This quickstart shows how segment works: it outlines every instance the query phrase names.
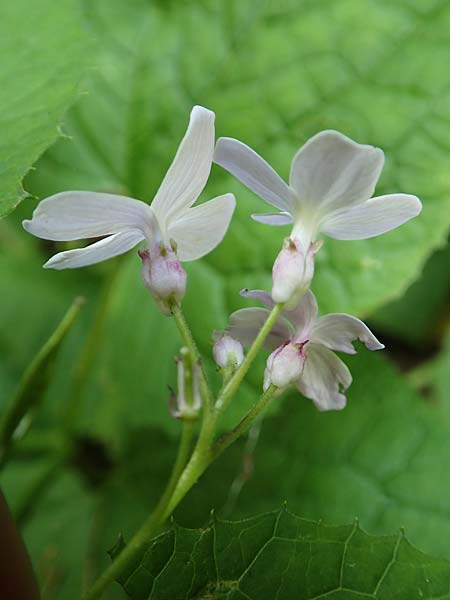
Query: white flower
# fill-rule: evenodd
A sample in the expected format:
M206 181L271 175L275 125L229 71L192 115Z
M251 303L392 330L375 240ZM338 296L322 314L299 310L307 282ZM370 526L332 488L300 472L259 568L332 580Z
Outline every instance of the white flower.
M304 289L308 288L314 269L314 253L320 248L316 244L319 232L339 240L355 240L373 237L394 229L420 213L422 204L417 197L406 194L393 194L371 198L384 163L384 155L381 149L357 143L336 131L323 131L310 139L297 153L292 161L288 186L266 161L245 144L233 138L220 138L217 142L213 160L231 173L256 194L280 211L276 213L252 215L254 220L271 225L293 224L290 240L298 249L298 262L302 257L306 264L295 273L287 273L280 285L280 279L274 270L272 295L277 302L296 302Z
M350 240L370 238L394 229L420 213L422 204L417 197L406 194L393 194L371 198L383 166L384 154L382 150L372 146L359 144L337 131L322 131L311 138L295 155L291 166L288 186L266 161L245 144L233 138L218 138L213 161L226 169L265 201L281 211L274 214L252 215L255 220L272 225L294 224L292 237L301 239L305 249L321 232L335 239Z
M351 315L335 313L318 318L317 302L312 292L308 291L293 310L283 310L277 322L266 339L265 347L273 351L267 362L264 385L265 389L272 383L278 387L294 382L301 393L313 401L320 410L332 410L341 409L346 405L345 391L352 382L351 375L346 365L334 354L333 350L350 354L356 354L352 342L358 339L370 350L376 350L384 348L363 322ZM267 318L269 310L275 305L269 293L261 291L242 290L241 295L263 302L268 308L247 308L236 311L230 316L229 333L245 346L250 346Z
M76 191L59 193L42 201L34 211L32 219L23 222L24 229L36 236L53 241L65 241L108 236L84 248L57 253L43 267L58 269L84 267L120 255L145 240L151 255L163 249L175 250L180 261L191 261L203 256L215 248L223 238L230 222L235 205L234 195L226 194L191 209L204 187L210 172L214 147L214 113L200 106L195 106L192 110L188 129L179 147L174 160L160 186L151 206L139 200L107 193Z

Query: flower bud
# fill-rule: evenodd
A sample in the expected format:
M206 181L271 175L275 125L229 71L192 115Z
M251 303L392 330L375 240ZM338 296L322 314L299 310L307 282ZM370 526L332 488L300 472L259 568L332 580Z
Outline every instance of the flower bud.
M227 368L235 369L243 362L244 358L243 348L240 342L229 335L225 333L221 334L220 333L215 336L215 343L213 347L213 358L217 365L222 369Z
M178 258L174 247L168 247L161 243L158 243L150 250L139 251L138 253L142 261L142 279L144 284L150 292L156 301L163 314L170 316L171 312L171 304L179 304L182 300L184 296L186 287L186 273L181 264Z
M172 416L178 419L192 420L196 418L201 407L201 396L199 386L199 367L198 363L192 364L190 356L187 348L182 348L180 352L181 356L176 358L177 368L177 398L171 389L171 394L169 398L169 406Z
M287 304L287 308L292 308L297 304L301 296L308 290L314 274L314 255L317 250L317 246L312 243L305 253L302 245L298 239L294 238L286 238L282 249L278 255L274 263L272 273L273 286L272 287L272 297L275 303L283 303Z
M279 388L284 388L297 380L301 376L306 358L304 347L307 342L299 343L289 342L279 347L268 357L264 377L264 392L272 384Z

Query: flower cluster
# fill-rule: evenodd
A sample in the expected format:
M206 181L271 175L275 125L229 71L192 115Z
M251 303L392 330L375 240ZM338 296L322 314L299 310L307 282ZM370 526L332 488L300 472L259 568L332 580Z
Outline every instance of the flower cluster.
M142 262L142 279L163 313L169 315L182 303L186 287L186 274L181 263L202 257L215 248L226 234L235 206L234 196L228 193L193 208L208 179L213 161L227 170L278 212L251 215L258 222L274 226L292 224L292 229L273 264L271 293L246 290L242 295L262 302L266 308L246 308L232 313L226 333L217 335L213 353L216 362L223 372L237 371L244 360L242 346L251 346L266 321L270 309L277 305L283 310L263 343L271 352L265 370L264 389L274 386L281 389L293 384L321 410L340 409L346 404L345 393L351 382L350 371L334 352L354 353L353 341L360 339L370 351L384 348L361 320L346 314L331 314L318 318L317 304L310 287L314 274L315 256L322 246L321 234L340 240L355 240L373 237L394 229L420 213L421 204L417 197L405 193L372 197L383 166L384 154L380 149L357 143L337 131L324 131L311 138L293 157L288 185L264 159L239 140L220 137L215 146L214 113L197 105L192 111L189 126L173 161L150 206L139 200L102 192L70 191L56 194L42 201L23 226L28 232L45 239L59 241L102 238L84 248L61 252L52 257L43 267L57 269L83 267L122 254L144 241L146 246L138 251ZM184 362L178 362L179 386L177 417L187 412L185 398L188 388L194 413L199 408L198 373L195 364L191 369L194 384L186 384L188 370Z

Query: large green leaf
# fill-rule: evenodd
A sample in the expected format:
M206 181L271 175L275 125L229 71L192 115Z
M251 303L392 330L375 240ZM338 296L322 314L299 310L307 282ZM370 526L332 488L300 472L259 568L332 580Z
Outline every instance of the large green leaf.
M358 356L345 359L351 369L354 381L348 393L348 405L342 412L320 413L298 394L294 394L280 406L279 415L264 422L256 450L250 452L242 446L230 448L217 464L213 465L180 507L177 517L183 525L200 526L210 509L231 511L233 515L245 515L267 510L275 504L287 501L292 510L305 517L339 524L358 517L363 527L371 533L386 533L401 525L406 527L409 538L423 550L450 558L450 515L447 501L450 488L448 441L450 429L449 408L447 400L440 405L423 400L381 356L364 351ZM243 485L239 495L234 492L233 480L240 480Z
M447 243L446 247L434 253L426 264L420 278L412 284L401 298L384 306L369 319L379 332L401 340L414 347L419 356L423 356L438 343L444 334L443 326L446 315L449 295L450 281L450 245Z
M38 157L61 135L60 129L64 113L77 97L79 81L86 68L88 41L76 0L64 0L56 3L49 0L3 2L0 24L0 53L2 60L0 79L0 128L2 133L0 144L0 216L7 214L24 198L25 194L21 181Z
M324 309L366 313L402 292L415 276L431 250L444 242L450 226L450 181L448 177L449 148L445 124L450 121L449 76L441 66L450 55L446 42L450 19L450 8L447 2L430 1L423 10L415 10L407 0L398 3L343 0L334 1L331 13L322 2L280 5L271 1L257 6L250 0L163 3L140 0L125 4L119 0L99 0L85 3L86 17L101 45L97 69L88 94L72 112L69 129L75 140L60 142L41 165L31 188L42 195L61 189L99 189L124 192L150 201L174 153L194 102L216 110L218 134L239 137L259 151L286 177L293 153L309 136L324 128L337 128L362 142L380 145L387 152L387 163L378 192L412 192L424 198L424 215L394 232L373 240L357 242L328 242L318 257L315 286ZM237 192L239 211L228 240L210 262L228 277L226 285L233 297L238 286L251 285L254 276L266 274L281 243L282 230L251 223L249 213L264 210L265 205L217 167L209 187L210 193Z
M304 520L284 509L236 522L215 520L206 529L190 530L176 526L150 543L143 557L121 580L131 600L187 600L191 599L270 600L281 598L347 600L362 598L377 600L436 599L444 600L450 598L449 586L450 562L427 557L410 545L402 532L395 536L373 537L365 533L356 523L348 526L329 526L322 523Z

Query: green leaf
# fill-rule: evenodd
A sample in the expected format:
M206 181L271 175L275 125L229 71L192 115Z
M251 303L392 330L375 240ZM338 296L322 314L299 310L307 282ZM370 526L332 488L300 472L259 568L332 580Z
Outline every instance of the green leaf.
M448 161L449 147L444 125L450 120L449 75L441 66L450 55L446 42L450 19L450 8L446 2L430 1L422 11L411 9L408 1L371 3L342 0L333 3L332 18L327 18L323 3L302 3L280 7L271 1L256 7L252 0L207 0L201 3L149 3L143 0L125 4L118 0L102 0L86 5L86 17L100 42L97 71L91 82L90 93L72 110L69 129L74 141L62 140L42 163L29 185L41 196L62 189L93 189L127 193L150 201L177 149L193 103L203 104L217 111L217 134L237 137L250 144L287 178L290 162L297 148L320 129L337 128L361 142L377 144L386 151L387 162L377 193L408 192L422 196L425 209L420 217L396 231L372 240L345 242L328 241L317 257L317 275L314 285L324 310L366 314L398 295L417 277L427 256L446 240L450 225ZM228 296L236 306L238 287L251 286L256 279L268 283L268 272L287 229L266 227L250 221L250 213L263 211L267 206L218 168L214 169L207 196L233 190L238 196L238 211L230 234L220 250L207 260L227 277Z
M370 320L372 325L376 327L378 332L399 339L416 348L421 354L432 348L442 338L444 321L446 316L450 283L450 247L448 243L444 248L434 253L427 262L419 279L411 285L401 298L384 306L373 315Z
M384 537L373 537L364 532L357 523L346 526L332 526L299 518L285 509L240 521L231 522L215 519L206 529L188 530L174 524L170 531L156 538L149 546L141 559L121 581L130 598L134 600L183 599L272 600L276 598L295 598L299 600L311 600L324 597L334 600L348 600L362 598L377 600L391 600L403 598L445 599L450 597L449 586L450 562L426 556L409 544L403 533Z
M448 410L448 391L450 387L450 328L447 327L443 337L441 351L429 361L424 363L413 372L411 377L412 381L432 405L439 407L446 411Z
M345 358L355 380L347 393L348 405L343 411L319 413L311 402L294 393L280 405L278 415L264 422L256 449L248 451L242 444L232 447L207 472L198 485L194 487L179 508L176 517L185 526L200 526L211 509L237 517L267 510L286 500L293 511L307 518L335 523L347 522L358 516L363 527L371 533L384 534L401 525L405 527L412 542L425 551L450 558L450 516L447 503L450 466L448 439L450 431L450 416L446 399L439 404L426 401L418 395L380 354L362 350L360 355Z
M11 211L26 195L22 187L22 180L36 160L61 134L60 129L64 113L79 94L79 81L86 68L86 51L89 45L76 0L65 0L55 3L50 0L38 0L31 3L26 0L3 3L0 25L0 54L2 58L2 68L0 76L0 127L2 134L0 145L0 217Z

